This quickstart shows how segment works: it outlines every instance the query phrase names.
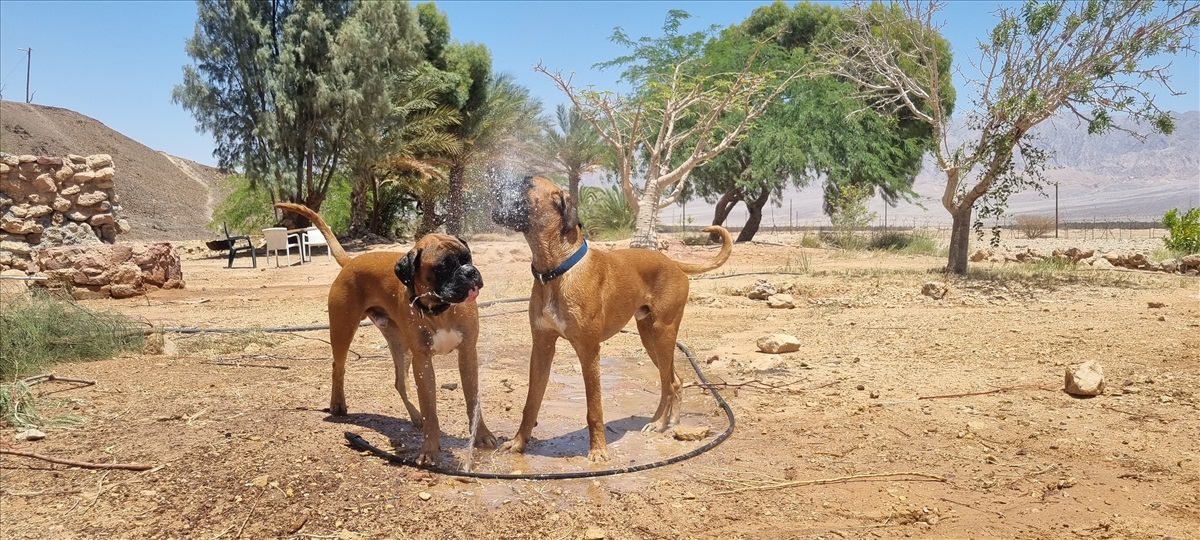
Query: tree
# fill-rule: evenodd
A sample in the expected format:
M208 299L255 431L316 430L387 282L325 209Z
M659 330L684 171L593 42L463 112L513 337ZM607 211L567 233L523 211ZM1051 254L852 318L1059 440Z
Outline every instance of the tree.
M773 45L766 41L755 43L735 70L714 73L703 68L703 50L716 28L684 35L678 32L683 21L690 17L682 10L670 10L665 20L662 37L632 40L618 27L610 39L631 49L630 54L593 66L601 69L624 66L621 79L633 88L625 95L574 86L571 77L540 64L534 69L550 77L617 155L617 174L625 197L637 211L637 224L631 247L657 249L656 223L659 210L675 202L685 187L692 170L735 145L767 107L800 74L764 69L764 49ZM639 185L634 184L634 174L642 175Z
M717 205L713 224L720 225L739 201L746 203L748 217L737 241L750 241L760 226L765 205L770 202L778 205L787 184L802 188L816 178L825 178L825 212L834 218L835 206L829 202L838 198L840 189L849 188L869 199L878 190L889 205L908 196L922 159L932 142L930 128L904 111L879 111L863 108L862 103L849 97L854 89L848 82L829 76L803 78L793 82L738 145L695 170L692 179L697 193ZM790 7L780 1L756 9L746 20L725 30L718 43L775 38L780 50L791 54L775 54L776 69L791 71L812 69L811 51L847 23L841 7L803 3ZM730 65L726 47L709 46L706 56L714 66ZM899 12L881 18L889 25L906 24ZM940 45L949 59L948 43L941 39ZM949 61L939 67L948 74ZM953 99L946 99L944 105L952 108Z
M334 76L345 97L344 121L347 125L346 164L351 176L350 235L357 236L372 233L381 234L379 214L379 177L377 169L381 162L397 154L411 156L408 139L422 124L418 122L415 130L412 117L437 108L430 97L432 87L420 66L424 59L426 37L417 22L416 11L406 2L359 2L354 5L350 17L338 30L332 51ZM451 122L452 118L438 118L443 122Z
M214 154L221 168L240 167L254 185L268 188L273 199L303 203L318 208L336 168L340 142L327 138L339 130L340 124L322 123L324 105L330 103L326 76L330 73L330 29L339 25L348 10L349 2L319 2L303 0L271 2L197 0L198 15L195 33L185 47L197 64L184 66L184 81L173 90L173 100L192 112L200 130L213 133L216 144Z
M241 169L254 186L267 189L274 201L298 202L316 210L322 205L335 174L348 164L352 174L369 177L371 164L383 154L386 134L400 121L393 106L405 74L420 62L424 39L407 4L352 1L282 0L271 2L244 0L197 0L198 18L195 35L188 41L187 51L196 64L184 66L184 81L174 89L173 99L192 112L200 129L214 135L219 166ZM297 214L284 213L280 222L291 227L308 224Z
M1113 114L1126 114L1136 120L1147 121L1154 131L1170 134L1175 127L1169 114L1156 107L1150 85L1160 85L1171 93L1168 56L1195 51L1195 31L1200 22L1200 8L1195 1L1155 2L1151 0L1025 1L1018 9L1000 8L999 21L986 39L979 42L978 77L968 80L974 95L966 120L973 133L968 141L952 148L948 139L949 114L941 107L945 76L936 67L944 61L935 43L937 26L934 19L942 3L911 1L900 4L907 17L918 23L875 30L879 10L856 9L856 26L821 51L826 72L854 81L861 97L880 110L905 110L930 126L937 144L932 151L938 167L947 177L941 203L953 217L947 272L966 273L971 227L980 230L983 218L1003 214L1008 195L1027 188L1041 190L1048 155L1030 134L1031 129L1060 111L1087 121L1090 134L1113 129ZM972 224L972 213L979 204L978 219Z
M600 138L594 127L584 119L576 108L559 104L556 109L557 129L548 126L543 132L539 156L542 160L538 165L546 172L561 173L567 177L569 195L576 203L580 202L580 183L583 175L600 167L604 160L607 146Z

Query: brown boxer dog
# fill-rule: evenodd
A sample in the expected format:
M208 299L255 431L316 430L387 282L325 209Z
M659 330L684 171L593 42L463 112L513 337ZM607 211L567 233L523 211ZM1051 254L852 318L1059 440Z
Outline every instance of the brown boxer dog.
M339 416L348 413L343 389L346 356L361 320L369 316L387 342L395 367L395 385L414 425L423 429L424 440L417 457L418 465L435 465L440 460L440 433L436 408L436 386L432 356L457 350L459 372L465 397L469 424L478 405L478 372L477 343L479 326L477 305L474 301L484 281L473 263L467 242L453 236L431 234L421 237L408 253L375 252L349 257L322 218L304 205L278 202L275 207L302 215L310 220L325 236L331 254L342 268L330 288L328 304L333 361L330 413ZM495 447L496 439L479 416L476 428L476 447ZM420 409L415 408L407 395L406 376L410 361L406 352L412 352L412 367Z
M726 229L714 225L701 230L719 234L724 241L717 255L707 263L691 264L674 261L655 250L627 249L612 251L587 250L574 201L555 183L543 177L529 177L513 185L501 187L492 217L495 222L523 234L531 249L534 280L528 311L532 334L532 344L528 393L518 433L500 449L521 454L529 441L544 395L557 340L561 337L569 341L580 360L585 387L590 448L588 457L592 462L608 460L602 412L599 351L601 343L622 329L634 317L642 342L660 375L661 395L657 410L642 431L663 431L680 420L681 383L674 370L674 353L678 330L688 298L688 275L710 271L724 264L732 251L732 240Z

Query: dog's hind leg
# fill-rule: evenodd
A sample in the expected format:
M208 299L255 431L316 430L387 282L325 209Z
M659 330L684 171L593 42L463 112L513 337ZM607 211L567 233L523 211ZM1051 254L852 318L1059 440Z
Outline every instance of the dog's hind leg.
M345 313L341 306L331 299L330 306L330 340L333 358L332 371L332 383L329 412L333 415L340 416L347 414L347 408L344 391L344 384L346 361L347 354L358 327L359 319L354 317L339 317L333 314L338 313Z
M389 320L382 325L377 324L387 343L395 368L395 386L409 415L411 423L419 429L423 424L423 417L419 408L413 404L408 395L407 376L411 362L411 356L405 343L402 334L393 322Z
M681 406L681 381L674 370L674 354L678 328L682 313L675 320L664 322L651 315L637 319L637 325L643 345L659 373L661 389L659 404L651 420L642 428L643 432L655 431L662 432L672 425L678 424Z

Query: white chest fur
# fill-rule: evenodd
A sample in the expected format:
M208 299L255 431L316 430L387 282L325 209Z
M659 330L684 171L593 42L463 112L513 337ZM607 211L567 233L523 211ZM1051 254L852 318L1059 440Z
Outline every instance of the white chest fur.
M565 335L566 323L553 302L547 302L544 306L540 317L535 320L538 326L548 330L555 330L561 335Z
M462 333L458 331L441 329L434 333L431 339L431 351L435 354L443 354L448 353L457 348L462 341L463 337Z

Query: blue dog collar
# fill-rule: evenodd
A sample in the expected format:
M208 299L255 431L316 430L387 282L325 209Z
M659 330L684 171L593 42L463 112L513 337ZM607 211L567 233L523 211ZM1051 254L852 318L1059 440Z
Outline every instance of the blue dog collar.
M531 269L534 277L543 283L550 281L562 275L568 271L584 257L589 249L586 240L584 240L579 249L567 259L555 268L545 273L539 272L531 263Z

